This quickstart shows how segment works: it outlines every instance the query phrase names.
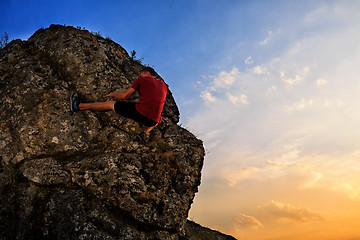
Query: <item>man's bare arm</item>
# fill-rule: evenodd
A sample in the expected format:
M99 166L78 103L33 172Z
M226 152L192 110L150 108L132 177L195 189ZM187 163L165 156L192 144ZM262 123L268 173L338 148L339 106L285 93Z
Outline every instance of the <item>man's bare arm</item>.
M131 87L126 90L122 92L112 92L104 97L114 97L121 100L124 99L126 99L130 97L136 90L133 88Z

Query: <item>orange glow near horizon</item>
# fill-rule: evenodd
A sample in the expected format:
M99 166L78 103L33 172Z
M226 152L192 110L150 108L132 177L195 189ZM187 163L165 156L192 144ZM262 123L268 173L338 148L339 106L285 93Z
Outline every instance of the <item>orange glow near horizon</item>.
M359 6L353 1L329 1L308 12L298 21L283 23L282 28L273 28L263 35L264 40L257 43L260 50L244 59L236 65L220 68L217 74L205 77L202 87L201 97L203 102L197 113L191 118L190 127L198 131L208 151L205 160L201 186L188 217L204 225L246 240L360 240L360 67L360 57ZM262 58L265 50L271 53L269 58Z
M302 164L288 164L270 161L257 168L232 169L226 174L220 172L217 179L213 171L220 171L209 166L204 166L208 171L204 173L201 187L190 212L189 218L206 226L231 235L238 239L255 240L348 240L360 240L360 176L358 172L357 154L351 156L346 156L347 161L336 161L327 157L315 157L296 160ZM336 162L340 165L333 166L324 162ZM343 163L348 165L340 167ZM322 167L321 172L318 168Z

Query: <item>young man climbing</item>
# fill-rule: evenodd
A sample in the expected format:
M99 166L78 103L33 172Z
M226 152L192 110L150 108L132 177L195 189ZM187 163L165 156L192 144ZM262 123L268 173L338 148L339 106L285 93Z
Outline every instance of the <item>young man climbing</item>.
M78 94L74 93L71 98L71 111L76 112L84 110L103 111L112 111L125 117L130 118L144 125L145 127L139 136L142 142L146 142L146 141L151 130L155 128L161 120L161 114L166 99L167 89L167 85L162 81L156 78L156 73L154 69L150 67L146 67L140 71L140 76L132 84L129 88L121 92L112 92L104 97L114 97L120 100L128 99L135 91L138 91L140 100L136 103L131 102L119 101L96 102L92 103L81 103Z

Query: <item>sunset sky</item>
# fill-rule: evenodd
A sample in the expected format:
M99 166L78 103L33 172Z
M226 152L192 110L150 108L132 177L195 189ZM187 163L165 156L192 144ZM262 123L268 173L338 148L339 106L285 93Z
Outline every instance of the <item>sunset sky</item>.
M91 31L98 32L123 46L129 52L135 49L138 58L143 58L143 63L154 67L169 85L180 109L182 125L204 141L206 155L201 184L188 218L209 227L245 240L360 240L360 0L306 0L300 1L282 0L163 0L93 1L89 0L69 1L19 1L1 0L0 5L0 34L7 33L11 39L20 38L26 40L40 27L48 28L52 23L84 27Z

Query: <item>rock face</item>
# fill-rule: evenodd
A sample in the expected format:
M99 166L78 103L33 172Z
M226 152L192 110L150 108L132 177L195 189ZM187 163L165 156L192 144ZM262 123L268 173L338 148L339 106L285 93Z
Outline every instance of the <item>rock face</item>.
M132 59L122 47L112 41L76 28L52 25L47 29L39 29L28 41L14 40L0 51L0 91L1 96L0 113L0 161L0 239L192 239L185 229L187 214L200 182L204 154L203 143L186 130L177 125L179 118L179 112L170 91L168 95L162 117L162 123L151 132L150 142L143 144L138 142L136 136L142 130L138 123L110 112L97 113L89 111L73 113L69 110L69 96L77 90L84 101L105 101L104 96L112 91L120 91L129 87L143 67L140 62Z

